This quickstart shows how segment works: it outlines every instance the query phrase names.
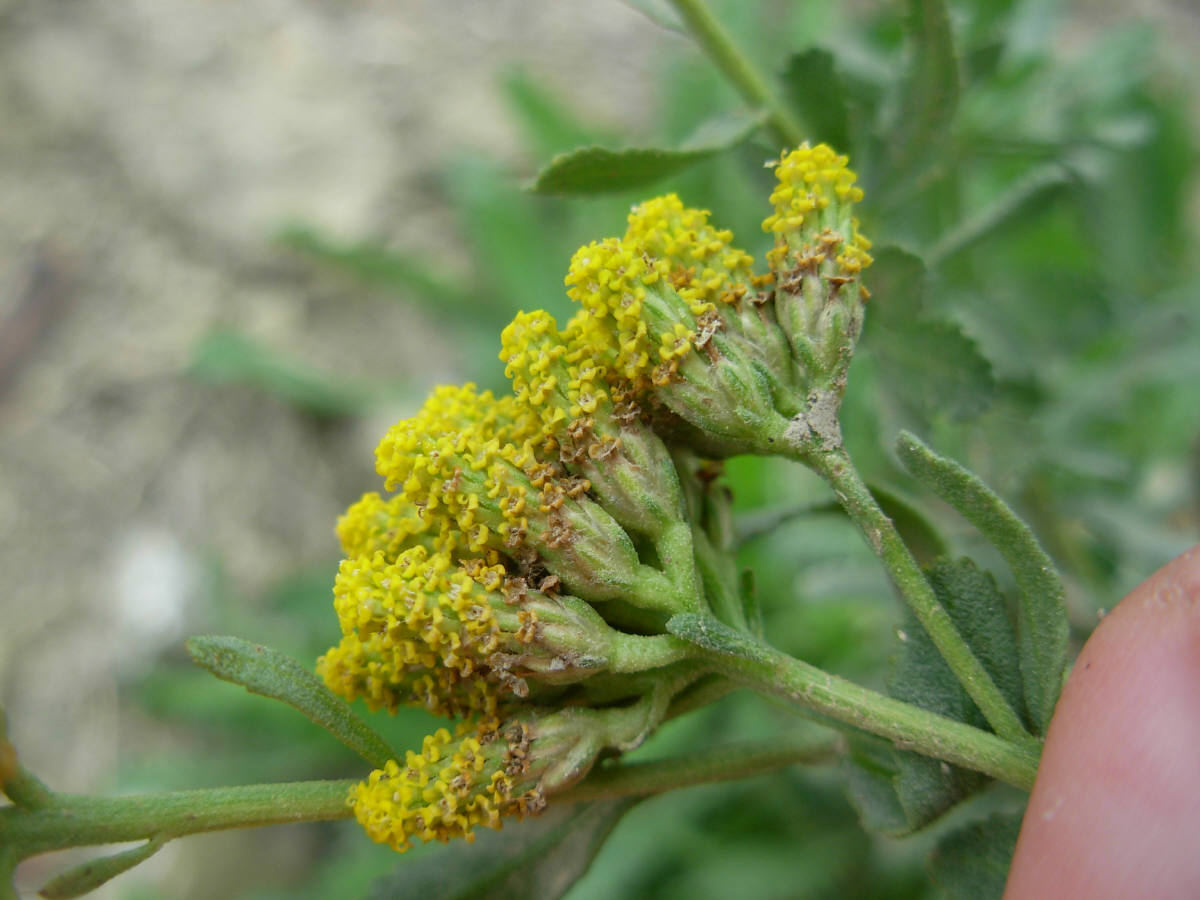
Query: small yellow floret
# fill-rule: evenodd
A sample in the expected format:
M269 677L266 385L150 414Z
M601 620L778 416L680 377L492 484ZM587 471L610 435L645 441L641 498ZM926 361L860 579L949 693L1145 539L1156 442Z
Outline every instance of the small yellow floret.
M826 143L811 147L806 143L783 156L774 169L779 183L769 198L776 211L763 222L763 230L780 234L798 231L813 211L823 210L832 203L844 204L860 202L863 196L862 190L854 184L857 176L848 166L848 156L836 154Z
M456 740L445 728L425 738L420 754L409 750L403 764L393 759L351 790L349 800L356 817L372 839L402 852L412 847L413 839L446 841L459 837L472 841L476 826L500 828L502 816L528 813L544 805L536 788L520 791L528 743L516 748L504 738L481 740L480 731L472 734L464 727Z

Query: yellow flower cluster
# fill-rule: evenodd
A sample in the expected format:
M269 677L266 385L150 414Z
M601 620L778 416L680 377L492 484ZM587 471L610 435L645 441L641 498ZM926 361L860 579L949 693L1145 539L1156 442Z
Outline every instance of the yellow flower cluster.
M837 153L825 143L812 147L806 144L784 155L775 169L778 184L769 198L776 211L763 221L763 230L777 235L776 246L766 254L773 268L781 270L790 250L802 249L795 244L795 236L804 235L803 241L810 253L823 254L840 249L836 260L843 273L855 275L870 264L870 241L859 233L857 219L844 220L851 205L862 200L863 192L856 184L857 176L848 166L848 157Z
M636 205L628 218L626 240L633 242L655 258L666 261L669 267L671 282L683 298L694 304L708 302L735 303L743 297L754 280L752 256L732 245L732 231L715 229L709 224L709 211L685 207L677 195L669 194Z
M596 338L587 331L591 320L577 315L562 333L558 329L555 319L543 310L519 313L502 333L500 358L506 365L505 371L512 384L516 405L533 413L540 423L543 446L547 452L561 447L566 430L573 422L596 414L601 405L610 406L606 366L595 355Z
M518 722L485 742L478 734L462 733L456 741L444 728L425 738L421 753L408 752L403 765L392 759L383 770L374 771L366 782L355 787L350 799L358 820L372 839L402 852L411 846L411 839L447 841L458 836L472 841L475 826L499 827L503 815L536 813L545 805L541 793L529 777L529 731Z
M344 635L338 654L324 662L326 678L337 678L337 691L347 697L361 694L371 703L379 703L383 696L377 691L365 694L355 679L355 667L337 663L362 659L369 647L368 669L373 662L380 672L406 674L408 680L423 679L427 704L439 714L461 712L458 684L488 671L490 657L500 649L503 633L493 604L503 606L500 590L506 577L504 567L475 559L473 566L456 566L450 555L415 546L404 551L391 563L383 551L342 561L334 589L334 604ZM522 610L525 619L515 631L519 639L529 644L536 634L536 613ZM494 699L487 695L468 698L483 702L487 711L494 711Z
M547 485L548 471L532 486L524 471L537 463L531 440L537 435L537 422L509 396L497 398L490 391L478 392L473 384L437 387L416 416L400 421L390 429L376 450L377 471L385 478L388 490L399 488L399 496L414 507L429 524L437 523L438 536L445 542L460 541L467 552L476 553L499 546L518 547L528 534L527 508L535 499L530 490Z
M715 456L774 450L805 402L815 378L847 363L862 316L857 274L871 259L849 210L862 195L844 158L823 145L786 154L777 167L776 211L763 225L777 236L770 274L755 276L751 256L732 245L732 233L712 227L707 211L688 208L673 194L634 207L624 236L590 244L575 254L565 281L580 310L561 328L546 311L520 312L502 334L500 356L513 389L498 396L470 385L436 387L417 414L393 425L376 449L376 467L392 496L367 493L340 518L338 532L345 554L333 592L343 638L317 664L331 690L376 709L416 703L446 717L475 717L455 739L441 729L401 764L394 760L353 790L355 814L373 838L402 851L411 841L468 836L475 825L498 827L501 816L538 809L542 794L581 776L605 747L633 747L651 726L633 717L624 731L613 724L633 708L590 705L622 694L621 674L657 670L681 658L669 634L626 634L610 623L647 622L646 610L668 615L706 607L677 470L661 433ZM501 730L500 717L513 715L519 700L568 708L526 707L541 736L532 753L533 731L515 721Z
M614 371L641 391L671 383L682 360L696 347L701 347L718 327L715 302L734 304L746 294L753 281L751 256L730 245L732 233L711 228L707 211L686 208L674 193L641 204L631 211L625 236L589 244L574 254L566 280L569 295L595 323L587 332L594 342L593 351L611 359Z
M653 539L681 515L681 503L668 452L656 434L641 422L642 411L631 382L614 374L600 349L608 341L596 318L583 309L560 332L553 317L544 311L520 312L502 334L501 357L518 405L533 412L541 423L541 453L556 457L565 469L584 481L603 507L625 528Z

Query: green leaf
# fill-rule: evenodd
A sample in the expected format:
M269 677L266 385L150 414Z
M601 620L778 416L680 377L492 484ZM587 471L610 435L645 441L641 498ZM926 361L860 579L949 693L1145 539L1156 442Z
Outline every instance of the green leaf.
M155 854L165 842L158 840L150 840L144 844L118 853L82 864L50 880L39 891L40 896L49 900L66 900L84 895L98 888L106 882L132 868Z
M892 153L893 176L907 172L921 163L928 154L942 150L958 106L960 90L958 63L945 0L910 0L906 25L909 37L908 68L902 85L895 125L888 133Z
M399 867L393 874L375 882L369 895L372 900L522 900L557 900L582 876L619 819L638 801L634 797L594 803L554 807L537 818L505 826L502 832L481 832L473 844L451 846Z
M782 84L787 100L803 121L814 142L826 142L840 152L851 153L847 99L844 87L835 66L834 57L829 51L814 47L792 56L787 63L782 78Z
M868 307L866 343L878 360L880 387L900 410L924 425L940 414L958 421L970 419L985 411L992 401L996 388L991 366L976 344L957 324L927 312L924 307L925 265L919 258L896 247L885 247L878 253L870 271L871 300Z
M709 615L693 613L680 613L671 617L666 624L667 631L679 638L709 651L723 655L740 657L764 662L770 659L756 642L747 635L734 629Z
M928 865L931 877L943 889L948 900L1001 900L1015 848L1022 818L1020 814L995 814L982 821L968 824L944 836L930 855Z
M565 151L571 148L605 139L598 129L588 127L579 120L556 95L547 88L546 79L534 77L522 66L507 71L501 82L505 99L522 130L527 145L538 157Z
M616 151L601 147L580 148L557 156L539 172L529 190L542 194L591 194L628 190L647 186L743 143L761 127L766 115L741 113L728 115L703 124L680 149L635 148Z
M857 747L852 757L851 797L867 825L897 837L925 826L986 785L987 779L983 775L910 752L871 745ZM1021 686L1016 642L1004 599L993 578L965 558L953 563L940 561L927 572L932 588L961 634L1011 705L1020 708ZM901 644L888 679L889 695L936 713L983 728L986 722L915 618L907 614L899 632Z
M187 650L195 662L221 679L243 686L250 692L281 701L295 708L377 768L383 768L388 760L398 758L395 752L313 673L296 661L279 651L231 636L208 635L193 637L186 642Z
M15 848L8 846L0 847L0 898L17 897L14 881L15 870L18 862Z
M330 417L350 414L359 411L372 402L375 392L367 388L326 377L297 361L289 359L241 335L224 331L217 331L202 338L194 347L189 372L195 377L213 384L243 383L258 388L305 412L318 417Z
M909 501L888 489L876 484L869 484L868 488L880 507L892 522L915 559L922 566L932 565L939 557L947 555L948 549L940 533L929 520Z
M847 740L847 756L842 766L848 798L858 814L862 825L868 831L891 835L903 835L912 830L909 819L901 803L896 789L897 761L896 751L881 742L855 737Z
M908 470L969 521L1000 551L1013 572L1018 590L1018 616L1017 627L1021 672L1026 705L1039 733L1045 734L1061 689L1067 660L1069 628L1066 612L1064 587L1052 561L1027 525L993 492L977 477L954 461L939 456L909 432L902 432L897 441L897 452Z
M947 259L999 232L1007 226L1016 224L1027 225L1029 219L1059 196L1075 180L1071 170L1056 161L1037 168L1011 184L1004 193L980 211L961 221L951 230L942 236L928 254L931 266L939 266Z
M424 259L393 251L371 242L340 244L329 240L312 228L294 223L280 231L276 240L290 249L308 256L320 262L340 269L367 283L397 292L414 295L436 310L478 310L478 301L474 293L448 275L438 271Z
M648 19L656 25L666 30L686 35L686 29L668 0L623 0L627 5L639 11Z

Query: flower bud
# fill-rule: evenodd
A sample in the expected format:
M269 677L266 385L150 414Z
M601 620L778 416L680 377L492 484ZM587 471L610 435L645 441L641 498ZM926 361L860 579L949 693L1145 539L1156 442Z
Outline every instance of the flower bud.
M644 421L629 382L608 383L606 362L598 357L586 331L587 317L577 316L560 332L553 317L541 309L530 313L520 312L503 332L501 354L518 403L531 409L542 423L543 450L555 454L568 473L586 479L591 492L624 528L654 539L683 517L683 498L668 449Z
M861 284L861 272L872 261L868 251L872 244L860 233L853 209L863 196L846 156L836 154L828 145L804 145L782 156L775 169L778 184L770 198L776 212L763 221L763 229L775 235L775 247L766 254L775 278L775 311L792 347L804 393L814 390L833 390L840 399L846 373L863 320L863 305L868 294Z
M576 253L567 276L568 295L582 305L598 355L609 361L615 373L694 428L706 451L726 455L738 452L761 452L765 437L783 433L789 419L774 408L779 387L772 372L752 343L736 332L725 334L733 318L724 319L708 295L717 289L717 283L734 285L734 274L726 270L697 286L690 283L687 270L674 270L680 288L673 285L671 260L653 256L643 234L590 244ZM742 256L730 252L724 258L739 262ZM728 286L724 293L733 298L739 292ZM785 365L775 371L788 373Z
M393 425L377 449L377 470L417 512L441 548L467 556L495 550L511 558L523 574L546 571L558 577L570 592L592 603L620 598L634 604L672 612L682 607L667 581L658 571L641 564L631 539L609 513L586 495L590 483L539 457L537 447L544 439L543 426L535 410L510 395L499 398L468 385L437 388L417 416Z
M508 574L496 556L455 561L448 555L417 546L407 549L392 563L382 552L343 561L334 588L334 604L344 636L342 643L323 658L318 667L330 688L350 700L362 697L373 707L416 701L440 715L458 716L472 711L491 712L508 697L528 698L531 691L578 682L605 670L626 668L630 652L646 658L657 638L618 634L591 606L575 597L556 595L553 583L538 591L522 577ZM487 690L474 689L472 681L486 683Z
M578 708L547 712L529 711L500 725L486 719L479 727L462 726L455 738L444 728L425 738L421 753L408 752L404 763L393 760L351 790L350 801L357 819L372 839L402 852L410 848L414 839L447 841L458 836L471 842L476 826L500 828L504 817L534 815L544 810L547 797L576 783L589 771L602 751L608 748L626 750L640 742L654 722L640 703L628 709L598 710Z

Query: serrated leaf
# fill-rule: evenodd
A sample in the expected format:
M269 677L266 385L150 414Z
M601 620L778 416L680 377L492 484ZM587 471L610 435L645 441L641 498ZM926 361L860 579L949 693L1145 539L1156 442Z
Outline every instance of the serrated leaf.
M814 142L826 142L840 152L849 153L853 150L850 144L847 97L832 54L826 50L814 47L794 55L789 59L782 76L782 84L786 98L803 121Z
M960 325L927 312L924 305L925 267L920 258L894 246L881 249L869 271L872 296L868 307L866 343L878 359L881 388L897 406L919 422L926 423L939 414L957 421L968 420L988 409L996 390L991 366L974 340L963 333Z
M1035 169L1010 185L1003 194L991 202L988 206L960 222L942 237L927 253L932 266L939 266L947 259L1001 231L1007 226L1019 223L1023 225L1061 194L1076 178L1070 169L1060 163L1056 162Z
M760 113L750 114L738 113L705 122L679 149L637 148L614 150L601 147L580 148L557 156L539 172L530 187L531 191L541 194L591 194L622 191L647 186L744 142L762 126L766 116Z
M635 797L562 807L553 807L542 816L505 826L501 832L480 832L473 844L457 844L400 866L394 873L375 882L368 897L372 900L491 900L557 900L586 872L597 852L621 817L638 801Z
M911 433L902 432L897 441L897 451L905 467L916 477L975 526L1001 553L1013 572L1018 590L1018 611L1017 632L1021 674L1026 706L1039 733L1045 734L1061 689L1068 653L1069 624L1067 620L1064 587L1052 561L1027 525L993 492L977 477L957 463L936 454Z
M960 93L958 63L948 14L944 0L909 0L906 25L909 41L907 72L903 80L895 123L888 136L892 154L893 175L907 172L919 164L926 155L941 149L957 110Z
M219 678L243 686L250 692L281 701L295 708L377 768L383 768L388 760L398 758L394 751L312 672L282 652L232 636L207 635L190 638L185 645L193 660Z
M671 617L666 624L667 631L679 638L709 651L723 655L740 657L758 661L768 661L759 645L752 639L711 616L693 613L680 613Z
M847 739L847 756L842 766L848 798L858 813L862 826L868 831L891 835L903 835L911 830L909 819L900 803L895 784L897 769L897 753L888 746L855 738Z
M982 821L968 824L942 837L929 857L928 866L931 877L943 890L948 900L1001 900L1019 834L1022 817L1018 814L996 814Z
M898 837L925 826L986 785L985 776L919 754L870 746L857 748L852 757L855 774L850 783L851 797L867 825ZM953 563L940 561L927 572L932 588L960 633L1010 703L1019 709L1021 700L1021 683L1017 660L1017 648L1005 602L993 578L965 558ZM986 728L986 722L924 630L912 615L906 615L899 632L901 642L888 679L889 695L944 716Z
M39 890L39 895L47 900L70 900L95 890L108 881L132 868L154 855L165 843L160 840L151 840L136 847L82 864L50 880Z
M868 270L871 295L868 305L868 323L873 317L890 326L921 317L925 314L924 303L925 282L927 277L925 264L920 257L893 244L875 250L873 263Z

